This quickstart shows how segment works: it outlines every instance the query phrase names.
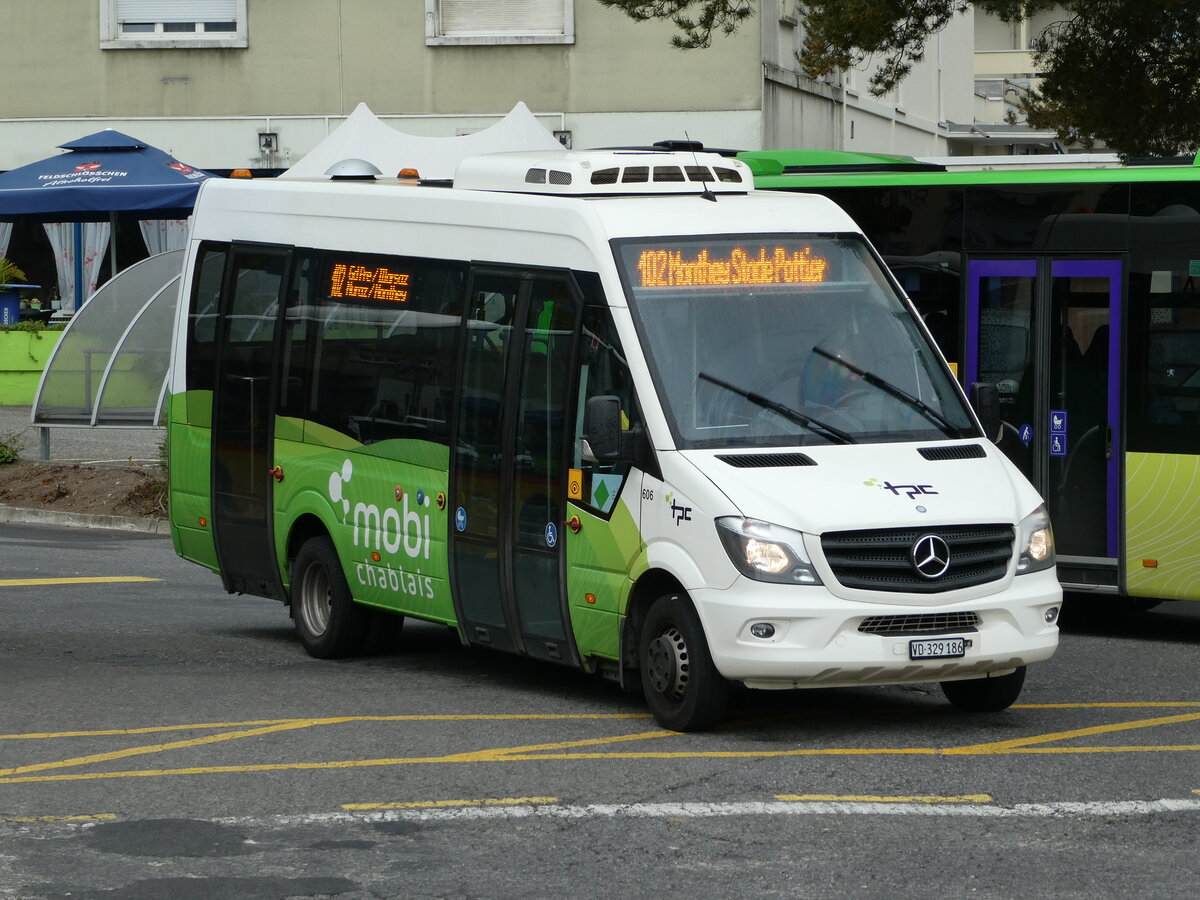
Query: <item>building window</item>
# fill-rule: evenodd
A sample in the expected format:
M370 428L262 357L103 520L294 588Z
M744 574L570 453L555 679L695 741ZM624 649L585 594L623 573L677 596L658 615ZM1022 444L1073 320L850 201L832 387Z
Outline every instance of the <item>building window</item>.
M100 40L102 49L223 48L243 48L247 46L247 0L100 0Z
M426 45L453 45L570 44L574 43L574 27L573 0L426 0Z

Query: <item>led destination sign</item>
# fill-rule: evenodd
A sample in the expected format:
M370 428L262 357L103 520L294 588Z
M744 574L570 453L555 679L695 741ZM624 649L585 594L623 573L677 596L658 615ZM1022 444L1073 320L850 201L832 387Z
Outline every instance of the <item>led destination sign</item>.
M411 273L391 270L384 266L373 267L356 264L337 263L331 269L328 286L328 297L338 299L363 299L403 303L408 301Z
M711 255L708 249L700 250L694 258L685 258L682 251L659 249L642 250L637 264L642 288L771 285L815 283L824 281L829 264L825 258L813 255L811 246L791 251L782 247L773 248L759 247L755 255L740 247L734 247L726 257Z

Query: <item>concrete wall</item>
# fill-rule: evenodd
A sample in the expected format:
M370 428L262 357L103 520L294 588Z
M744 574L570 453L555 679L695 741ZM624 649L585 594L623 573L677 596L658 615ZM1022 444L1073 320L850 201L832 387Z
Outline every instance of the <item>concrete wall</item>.
M424 4L417 0L250 0L247 49L100 49L99 0L6 0L0 6L0 32L11 37L0 65L0 140L0 170L45 157L55 143L110 125L167 148L189 163L212 168L290 164L331 128L325 117L345 116L361 101L379 115L404 114L444 118L426 126L441 135L484 126L522 100L536 113L560 114L558 124L580 132L575 147L609 142L603 115L645 114L640 141L681 135L688 118L661 115L690 110L711 144L758 142L758 129L745 123L761 116L760 40L756 23L702 51L681 52L669 46L674 27L665 23L639 23L592 0L574 1L576 42L572 45L426 46ZM282 149L277 160L259 159L257 132L277 131ZM73 119L50 127L12 119L50 120ZM476 121L445 118L475 113ZM79 117L114 120L88 123Z

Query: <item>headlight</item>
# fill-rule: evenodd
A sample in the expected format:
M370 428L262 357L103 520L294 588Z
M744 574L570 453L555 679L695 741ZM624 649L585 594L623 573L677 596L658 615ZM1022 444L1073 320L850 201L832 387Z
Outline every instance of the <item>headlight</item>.
M740 573L751 579L765 582L812 585L821 583L804 549L803 538L799 532L761 521L736 517L724 517L716 520L718 534L731 560Z
M1022 574L1047 569L1055 565L1055 551L1051 524L1044 505L1038 507L1020 523L1018 536L1020 551L1016 572Z

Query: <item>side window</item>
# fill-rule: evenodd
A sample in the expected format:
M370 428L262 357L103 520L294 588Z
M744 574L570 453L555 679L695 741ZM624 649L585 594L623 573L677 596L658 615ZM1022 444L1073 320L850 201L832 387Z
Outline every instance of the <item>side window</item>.
M1188 274L1187 260L1154 260L1150 272L1135 272L1130 279L1128 421L1126 431L1127 448L1131 451L1157 453L1195 453L1200 443L1200 294L1195 283L1198 279Z
M492 45L574 43L574 0L425 0L426 16L426 44L430 46L446 45L487 44Z
M100 44L102 50L151 49L247 48L247 0L99 0Z
M396 439L416 439L449 446L449 399L455 385L457 337L462 314L464 272L458 267L399 257L329 253L301 262L285 317L290 363L283 408L293 414L306 406L309 421L349 436L365 445Z
M574 466L583 472L582 500L575 502L602 515L611 514L631 467L629 460L599 462L587 454L583 439L583 419L587 401L590 397L614 395L621 400L622 430L628 430L638 425L640 421L628 365L613 323L610 309L600 306L585 306L580 356L580 398Z
M186 344L186 390L212 392L215 381L216 324L223 277L229 248L224 245L207 245L200 250L189 305L188 326ZM206 422L192 422L192 424L209 424Z

